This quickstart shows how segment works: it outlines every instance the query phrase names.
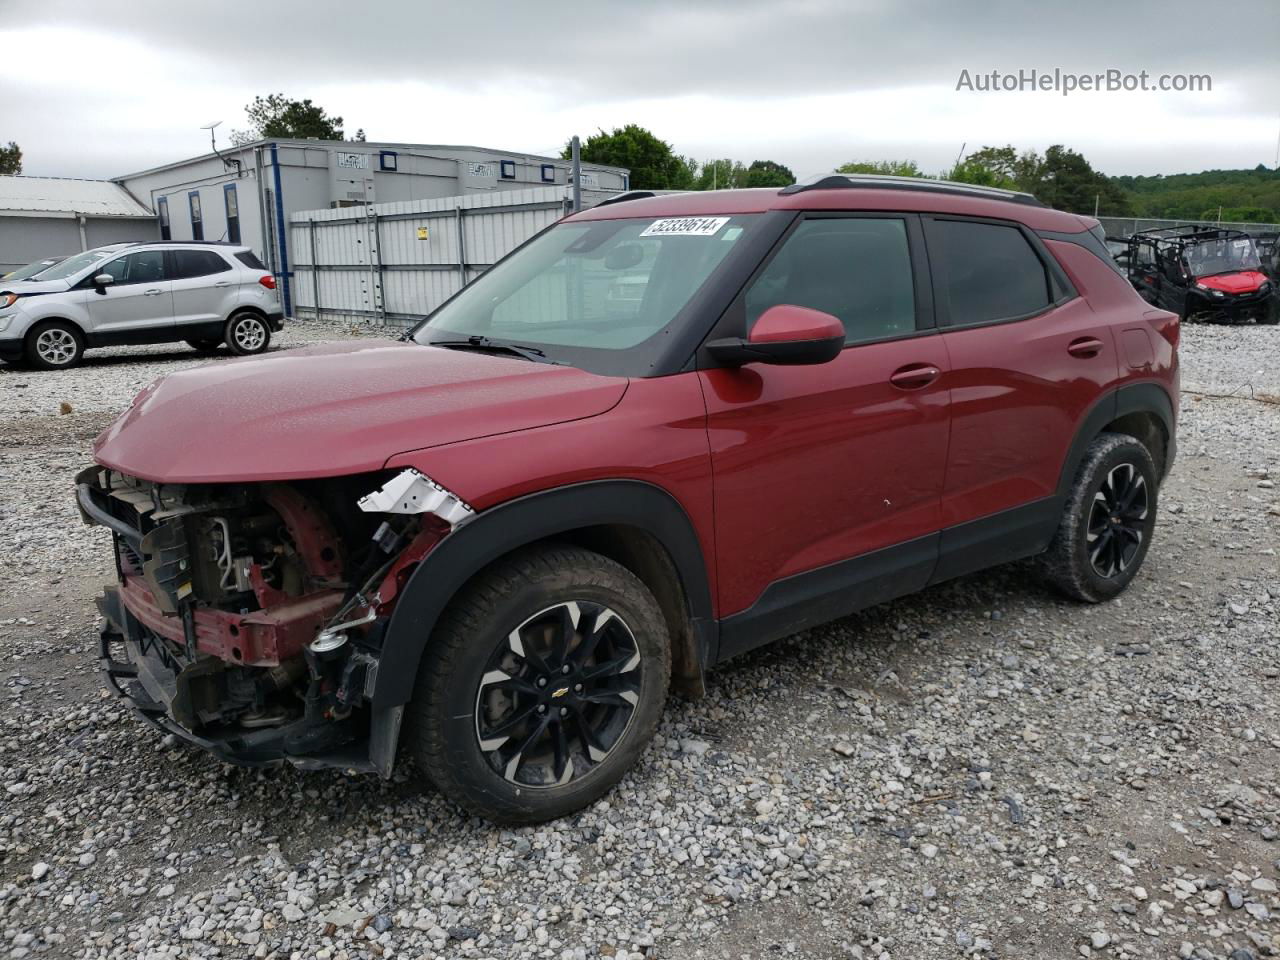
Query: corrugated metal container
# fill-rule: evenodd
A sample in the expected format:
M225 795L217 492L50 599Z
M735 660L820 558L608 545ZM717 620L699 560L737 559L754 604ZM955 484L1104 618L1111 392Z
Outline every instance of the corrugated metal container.
M395 202L294 213L290 219L290 244L294 257L294 311L298 316L331 320L356 320L404 327L428 314L489 266L569 211L563 185L425 200ZM603 191L583 191L583 207L590 207L613 194Z

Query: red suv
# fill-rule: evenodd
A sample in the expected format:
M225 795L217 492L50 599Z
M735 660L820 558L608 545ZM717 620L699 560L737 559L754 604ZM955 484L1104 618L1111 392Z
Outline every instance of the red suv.
M696 696L709 668L766 642L978 569L1039 554L1048 577L1071 597L1094 603L1117 595L1137 573L1152 540L1159 486L1175 455L1178 317L1145 304L1113 264L1096 221L1046 208L1029 196L935 181L833 176L788 188L618 198L554 224L474 281L403 339L314 347L183 371L152 384L95 443L95 464L77 477L83 516L112 530L119 581L103 597L102 657L113 684L152 723L229 761L389 773L402 745L428 780L467 809L499 821L530 822L563 815L601 796L637 759L657 726L670 687Z

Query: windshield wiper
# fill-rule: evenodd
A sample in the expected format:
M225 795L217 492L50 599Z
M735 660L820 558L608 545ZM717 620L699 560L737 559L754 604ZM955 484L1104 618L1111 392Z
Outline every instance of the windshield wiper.
M544 351L536 347L497 341L482 335L474 335L464 340L431 341L426 345L450 349L509 354L535 362L556 362L547 359Z

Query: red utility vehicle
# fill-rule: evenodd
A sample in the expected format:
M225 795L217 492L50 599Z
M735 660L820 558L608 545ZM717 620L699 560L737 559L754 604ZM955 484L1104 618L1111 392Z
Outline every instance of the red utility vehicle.
M936 181L836 176L784 189L621 197L559 222L511 254L418 325L405 340L315 347L178 372L148 387L94 445L96 463L77 478L84 518L112 530L119 577L103 598L102 656L113 683L155 725L231 761L390 772L400 746L447 797L488 818L526 823L565 814L601 796L634 762L656 728L670 687L695 696L714 665L772 640L980 568L1039 554L1049 578L1073 598L1096 603L1119 594L1137 573L1152 539L1159 486L1175 455L1178 317L1147 305L1114 266L1096 221L1048 209L1029 196Z

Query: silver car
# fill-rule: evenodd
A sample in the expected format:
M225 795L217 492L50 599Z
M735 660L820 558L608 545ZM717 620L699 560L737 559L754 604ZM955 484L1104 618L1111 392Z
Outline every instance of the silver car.
M248 246L207 243L158 242L98 248L69 257L29 280L11 283L0 279L0 359L10 362L24 361L40 369L60 369L76 365L87 348L117 345L185 341L197 350L212 351L225 342L232 353L246 355L266 351L273 331L279 331L284 320L274 278Z

